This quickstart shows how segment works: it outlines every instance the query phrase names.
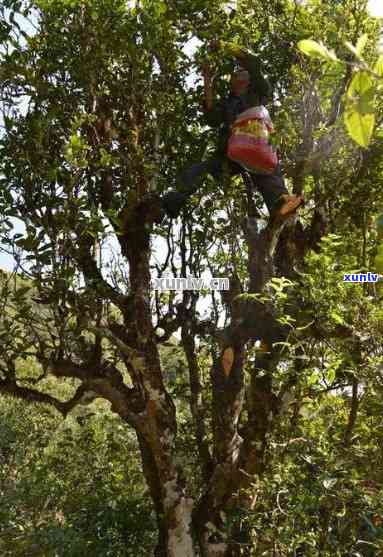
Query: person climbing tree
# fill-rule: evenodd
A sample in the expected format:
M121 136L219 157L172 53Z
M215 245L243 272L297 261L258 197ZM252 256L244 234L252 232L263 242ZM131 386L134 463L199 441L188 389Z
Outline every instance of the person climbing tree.
M230 86L230 94L220 102L214 104L210 69L206 63L203 69L205 97L204 104L206 123L212 127L220 126L219 138L216 153L211 159L194 164L181 174L178 180L178 188L166 194L161 201L166 214L172 218L177 217L190 196L198 190L205 176L210 173L216 180L226 171L233 176L244 172L243 166L229 159L227 155L228 142L231 132L231 128L237 117L245 111L253 107L264 107L272 97L272 91L269 81L263 75L261 63L258 57L248 53L243 49L234 45L226 45L220 41L213 41L210 45L211 49L221 49L236 60L237 66L231 77ZM271 174L252 172L252 180L260 192L272 218L289 216L304 202L301 196L289 195L282 176L279 163Z

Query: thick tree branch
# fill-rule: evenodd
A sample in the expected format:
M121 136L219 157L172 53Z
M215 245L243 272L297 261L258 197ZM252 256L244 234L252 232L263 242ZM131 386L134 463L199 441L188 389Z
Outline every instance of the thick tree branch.
M16 381L4 380L6 381L0 381L0 393L7 395L30 402L43 403L48 404L55 407L58 411L65 415L64 403L53 397L49 395L36 390L25 387L21 387L17 385Z
M107 282L103 277L99 269L96 261L92 255L92 249L94 245L94 238L81 227L77 227L78 249L74 249L72 254L84 276L88 286L97 292L101 298L109 299L112 302L121 310L125 317L128 317L131 298L121 293Z
M190 405L193 418L194 419L197 445L201 460L203 476L206 482L210 478L212 470L212 460L206 433L205 416L206 412L203 404L202 393L202 388L199 365L195 351L195 341L194 336L185 322L182 327L182 342L188 364L191 395Z
M87 385L83 384L79 386L74 396L70 399L66 401L61 401L50 395L28 387L19 386L15 381L0 381L0 393L30 402L48 404L56 408L64 417L77 405L81 403L88 389Z

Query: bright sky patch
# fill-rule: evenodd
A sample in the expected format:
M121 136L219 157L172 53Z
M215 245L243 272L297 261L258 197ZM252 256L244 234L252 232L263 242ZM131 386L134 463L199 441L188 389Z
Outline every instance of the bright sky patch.
M383 0L369 0L368 5L368 9L370 13L371 16L376 17L383 17Z

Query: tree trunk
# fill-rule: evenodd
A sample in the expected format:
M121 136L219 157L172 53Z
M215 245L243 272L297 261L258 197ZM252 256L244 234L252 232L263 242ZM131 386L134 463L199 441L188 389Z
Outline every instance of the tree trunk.
M157 518L158 532L158 542L154 553L155 557L196 557L193 545L191 524L193 500L185 495L184 482L173 461L173 454L169 452L170 447L169 440L173 437L164 430L157 430L156 439L147 436L142 433L137 433L142 458L143 470L150 492Z

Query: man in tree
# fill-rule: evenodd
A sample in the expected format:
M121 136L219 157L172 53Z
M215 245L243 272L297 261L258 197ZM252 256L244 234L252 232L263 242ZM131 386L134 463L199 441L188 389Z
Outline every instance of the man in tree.
M177 217L188 198L198 190L204 177L209 174L218 179L226 169L231 175L237 175L245 170L239 165L226 157L227 145L230 134L230 128L239 114L252 107L267 104L272 94L271 87L268 81L263 75L260 61L257 57L234 45L225 45L220 41L212 41L211 48L215 49L223 47L227 54L234 58L237 62L238 67L232 75L230 85L231 91L228 97L218 103L214 104L210 72L207 65L204 69L205 102L204 106L206 121L211 127L220 126L219 139L215 155L212 159L192 165L179 177L179 186L177 191L172 191L165 195L162 201L164 209L167 215L173 218ZM301 196L289 195L278 165L273 174L252 174L253 181L261 193L271 218L286 217L292 214L304 202Z

